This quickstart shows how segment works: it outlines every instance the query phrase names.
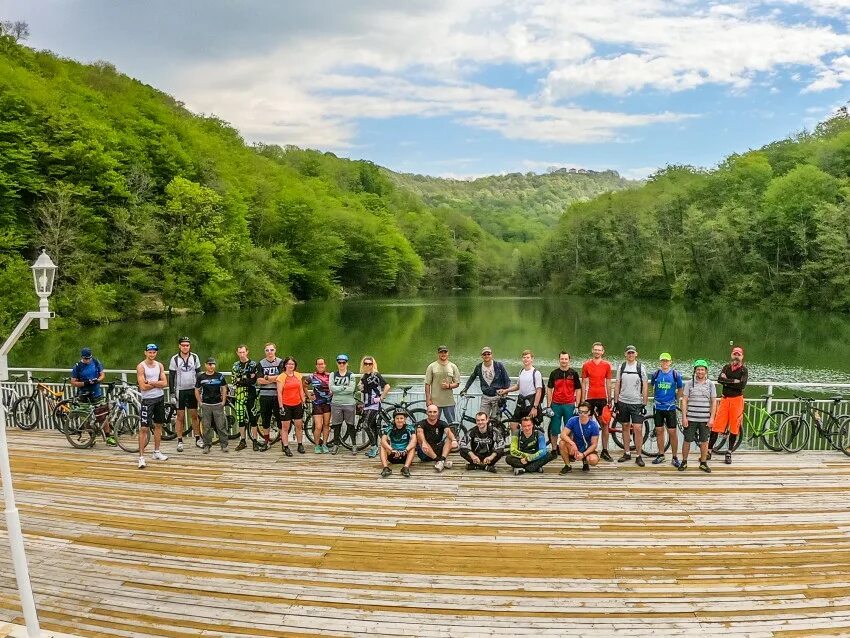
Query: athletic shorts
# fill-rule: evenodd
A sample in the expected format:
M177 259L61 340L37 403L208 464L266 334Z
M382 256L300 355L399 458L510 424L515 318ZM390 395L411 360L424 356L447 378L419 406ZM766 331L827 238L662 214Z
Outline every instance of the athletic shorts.
M549 437L559 437L562 427L575 413L575 404L566 404L552 403L550 406L553 412L549 426Z
M313 403L312 406L312 415L318 415L327 414L331 413L331 408L330 404L324 403L319 404Z
M617 402L617 408L618 412L617 421L622 424L642 424L644 417L643 413L644 406L640 404L632 404Z
M520 423L522 418L530 414L533 407L533 405L523 397L519 397L511 421L513 422ZM538 407L537 416L532 420L535 425L542 423L543 417L540 407L539 409Z
M405 450L393 450L396 452L401 452L401 456L394 456L388 453L387 457L388 463L393 464L404 464L407 456Z
M197 399L195 394L195 390L191 389L186 390L179 390L177 400L177 410L192 409L198 409L198 404Z
M282 406L281 411L282 416L280 420L284 421L303 420L304 412L304 407L302 403L295 406Z
M140 421L142 427L150 427L156 424L163 424L165 419L165 404L164 397L159 397L154 399L142 399L140 409Z
M435 444L429 444L434 452L437 454L438 458L442 452L446 440L445 438L439 442ZM416 446L416 452L418 456L421 461L435 461L438 459L427 456L420 446Z
M607 404L607 399L590 399L586 401L590 405L592 413L597 419L601 427L602 423L600 419L604 408Z
M655 410L653 417L654 417L655 428L664 427L669 429L673 429L677 427L677 422L676 409L672 410Z
M340 425L344 422L350 425L354 425L355 421L355 405L341 405L331 404L331 425Z
M730 434L738 435L740 433L744 409L744 396L736 397L724 397L720 399L715 418L711 431L721 433L725 431L728 423Z
M707 423L701 422L689 421L688 426L684 430L684 438L685 442L690 443L696 442L699 443L707 442L709 437L709 429Z

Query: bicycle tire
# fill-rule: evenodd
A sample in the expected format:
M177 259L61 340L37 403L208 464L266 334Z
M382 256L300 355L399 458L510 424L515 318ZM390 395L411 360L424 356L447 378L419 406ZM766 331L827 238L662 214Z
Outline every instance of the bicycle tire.
M719 454L723 453L726 449L729 433L728 429L723 432L718 434L715 444L709 451L713 454Z
M54 429L63 434L68 427L68 417L73 408L77 405L77 400L73 398L69 399L65 399L56 404L52 413L52 422L54 426Z
M305 404L303 422L304 433L309 443L315 445L312 418L312 405L309 401Z
M347 422L343 422L340 427L340 439L339 444L347 450L355 452L360 452L367 449L371 444L371 439L365 425L365 414L358 415L354 425L350 426Z
M779 427L784 419L791 415L783 410L776 410L769 413L763 424L762 434L758 437L768 449L775 452L784 451L778 439L779 431ZM772 423L775 427L771 428Z
M176 423L176 408L170 402L165 404L165 415L164 422L162 426L162 433L161 438L165 441L171 441L177 438Z
M795 453L800 451L805 445L809 439L810 425L808 419L804 419L800 414L786 418L780 425L778 437L783 449L789 453Z
M141 425L140 417L136 415L126 414L117 419L117 423L113 423L113 429L118 446L127 453L138 453L139 449L139 432Z
M850 457L850 416L845 415L837 418L839 425L839 438L838 443L841 452Z
M643 439L642 451L644 455L651 457L656 457L664 454L670 448L671 442L665 427L665 446L663 450L659 450L657 443L657 432L655 425L654 416L648 415L644 418Z
M228 434L228 440L232 441L238 439L240 435L239 430L239 426L237 422L235 408L232 404L227 403L224 409L226 425L226 430Z
M10 412L12 422L21 430L28 431L35 428L41 418L41 409L34 397L30 396L24 396L16 400L12 405Z
M71 446L77 449L87 449L94 446L97 431L93 411L84 412L77 410L72 410L68 415L66 428L64 429L63 433Z

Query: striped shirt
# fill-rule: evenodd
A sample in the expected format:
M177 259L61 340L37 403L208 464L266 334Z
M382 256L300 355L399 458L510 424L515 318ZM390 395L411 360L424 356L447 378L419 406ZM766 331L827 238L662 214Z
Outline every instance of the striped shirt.
M710 418L712 404L717 397L717 393L714 383L710 381L698 382L692 380L684 384L684 397L687 398L687 409L686 416L688 420L700 423L707 423Z

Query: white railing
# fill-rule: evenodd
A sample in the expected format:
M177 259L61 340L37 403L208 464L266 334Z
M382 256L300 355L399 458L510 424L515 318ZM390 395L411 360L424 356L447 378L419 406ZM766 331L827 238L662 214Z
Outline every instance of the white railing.
M792 396L785 398L774 396L776 390L783 390L788 394L804 394L827 395L818 405L838 415L850 415L850 398L835 404L827 396L845 394L850 395L850 383L797 383L774 381L750 381L747 389L763 388L768 398L752 397L746 400L747 414L754 422L758 417L757 408L762 405L767 411L780 410L793 414L801 413L801 402ZM17 396L31 395L34 386L33 377L40 378L46 377L67 379L69 368L10 368L11 380L3 383L1 388L3 405L8 407ZM402 396L401 386L410 386L407 396L408 403L424 401L423 374L382 374L392 387L388 400L392 402L398 402ZM136 370L106 369L106 381L120 379L134 385ZM829 450L827 442L812 428L811 438L805 448L814 450ZM57 380L44 383L54 389L63 391L65 397L70 399L75 389L69 384ZM43 415L49 416L51 412L44 395L38 393L37 399ZM478 409L478 395L471 390L472 399L467 407L474 414ZM42 429L53 429L52 419L45 419L36 427ZM748 446L756 449L764 449L760 440ZM230 376L230 372L223 370L224 376ZM462 385L467 380L463 376ZM15 427L11 423L6 427Z

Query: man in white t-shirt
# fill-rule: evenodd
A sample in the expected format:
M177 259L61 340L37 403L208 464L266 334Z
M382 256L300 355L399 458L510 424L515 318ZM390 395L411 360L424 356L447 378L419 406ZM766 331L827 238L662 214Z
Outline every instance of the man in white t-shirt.
M648 398L648 380L646 371L642 365L637 359L637 349L630 344L625 351L625 361L620 367L615 386L614 399L616 403L617 419L623 426L623 439L624 453L617 461L622 463L631 459L630 448L630 434L634 435L636 456L635 463L640 467L644 467L645 463L642 458L643 424Z
M523 368L519 373L517 383L498 392L499 396L504 396L513 391L518 391L518 395L516 407L510 423L511 431L515 434L523 417L530 416L535 426L542 424L542 416L541 403L544 393L544 385L542 375L533 365L534 355L530 350L525 350L522 354Z

